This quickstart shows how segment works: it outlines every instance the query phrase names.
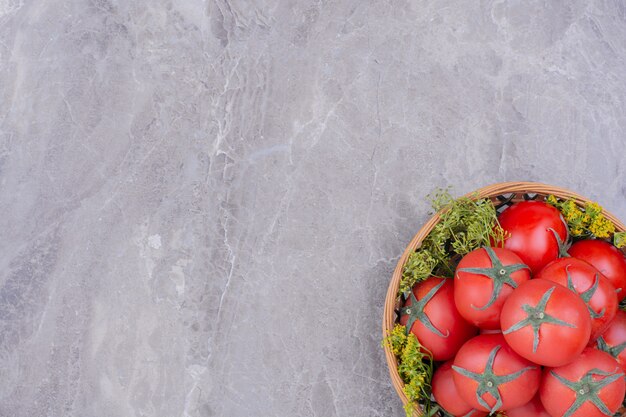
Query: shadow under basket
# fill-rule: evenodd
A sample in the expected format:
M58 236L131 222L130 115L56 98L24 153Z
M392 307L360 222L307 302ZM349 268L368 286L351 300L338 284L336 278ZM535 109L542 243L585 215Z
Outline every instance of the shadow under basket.
M509 182L495 184L482 188L466 195L467 197L490 198L499 213L514 203L527 200L543 201L550 195L563 199L572 199L581 207L592 201L566 189L540 183L530 182ZM401 307L397 296L402 276L403 267L411 253L415 251L440 220L439 215L435 213L423 226L412 239L399 259L391 279L386 296L384 308L382 328L384 338L389 334L398 320L396 311ZM397 370L398 364L395 356L389 347L385 344L384 349L392 383L402 402L406 404L408 400L403 390L404 384ZM617 232L626 232L626 226L611 213L603 209L603 215L613 223ZM423 415L421 408L417 407L413 416L418 417ZM626 417L626 412L621 414ZM621 251L626 253L625 248Z

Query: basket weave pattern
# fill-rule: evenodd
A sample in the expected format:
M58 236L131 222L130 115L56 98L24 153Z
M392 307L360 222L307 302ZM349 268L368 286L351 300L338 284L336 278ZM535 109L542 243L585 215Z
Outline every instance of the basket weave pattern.
M543 200L551 194L561 199L573 199L578 205L582 206L591 201L569 190L540 183L528 182L508 182L488 186L466 195L481 198L490 198L499 212L515 202L532 199L537 200ZM396 309L400 307L397 296L404 266L410 254L418 248L423 240L440 220L439 215L435 214L416 234L405 249L396 266L387 293L384 308L382 328L384 337L389 334L397 321ZM397 370L398 364L395 356L389 347L385 344L385 353L390 375L393 384L404 405L408 400L403 391L404 384ZM617 232L626 232L626 226L612 214L603 209L603 213L615 226ZM417 417L423 415L417 408L413 416Z

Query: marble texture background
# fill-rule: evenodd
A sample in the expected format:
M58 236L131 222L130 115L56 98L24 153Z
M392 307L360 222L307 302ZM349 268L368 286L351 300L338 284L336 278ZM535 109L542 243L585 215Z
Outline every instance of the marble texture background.
M504 180L537 180L575 189L626 219L626 1L587 1L247 0L0 0L0 416L9 417L403 416L401 404L391 386L380 344L380 323L385 290L398 255L428 215L424 196L436 187L451 185L459 193Z

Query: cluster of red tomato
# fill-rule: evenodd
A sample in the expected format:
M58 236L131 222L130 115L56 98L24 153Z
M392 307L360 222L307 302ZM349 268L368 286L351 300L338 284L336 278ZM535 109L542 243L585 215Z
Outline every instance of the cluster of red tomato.
M619 302L626 297L626 258L612 244L599 240L580 240L565 253L562 243L567 240L568 230L558 210L543 202L529 201L515 204L500 214L499 223L508 234L503 248L481 247L463 257L457 267L454 280L432 277L415 286L400 313L400 319L439 363L432 380L432 393L438 404L453 416L484 416L503 409L509 417L591 417L612 416L624 401L626 360L626 313L618 309Z

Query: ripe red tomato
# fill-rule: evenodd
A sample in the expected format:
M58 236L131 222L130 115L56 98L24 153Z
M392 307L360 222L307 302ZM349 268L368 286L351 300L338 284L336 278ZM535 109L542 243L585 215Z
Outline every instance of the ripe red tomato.
M453 280L435 277L431 277L426 280L417 284L413 289L400 313L400 323L414 334L422 345L432 353L434 361L442 361L451 359L465 342L477 333L477 328L468 323L458 312L454 303L454 297Z
M455 303L459 312L466 320L482 329L499 329L500 323L500 313L505 300L519 284L530 279L529 269L514 252L506 249L485 247L474 250L463 257L459 263L456 270L454 288Z
M504 337L513 350L523 357L537 364L548 366L560 366L568 363L575 359L584 349L589 341L591 330L591 318L586 305L580 297L565 287L551 281L540 279L533 279L520 285L506 300L501 313L501 325Z
M486 412L479 411L475 410L468 404L460 398L453 380L452 360L441 365L435 372L432 379L432 393L436 401L445 411L453 416L467 416L473 409L472 417L482 417L487 416Z
M568 257L555 260L542 269L534 278L539 279L544 279L556 282L579 294L587 306L592 319L592 330L590 338L595 339L606 329L617 312L618 306L617 294L614 285L595 268L586 262L579 259Z
M493 412L517 407L529 402L538 390L541 373L540 367L519 356L508 346L502 335L498 334L478 335L464 344L456 355L453 364L453 378L460 397L471 406L479 410Z
M540 393L541 401L549 414L555 417L600 417L613 416L623 402L625 392L624 373L615 359L607 353L589 347L574 361L567 365L556 368L548 368L544 370Z
M614 286L619 291L617 295L620 302L626 297L626 260L621 251L611 244L601 240L582 240L572 245L568 252L572 256L583 260L591 264L603 274Z
M543 202L535 201L524 201L513 205L501 213L498 219L502 228L511 235L504 241L504 248L511 250L517 254L525 264L529 266L533 274L537 272L547 264L559 256L559 242L555 234L557 234L562 242L566 241L568 232L559 210Z
M531 401L523 405L523 406L508 410L506 410L506 417L551 417L545 409L540 399L539 395L536 395Z
M626 373L626 311L618 310L615 317L606 330L596 341L595 346L604 351L612 355L618 362Z

